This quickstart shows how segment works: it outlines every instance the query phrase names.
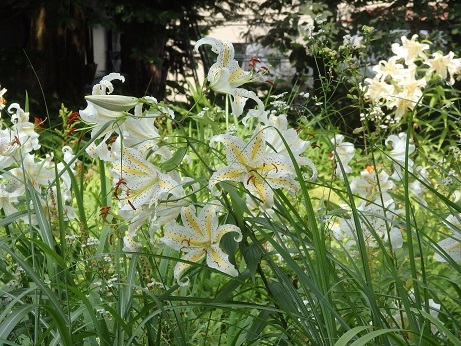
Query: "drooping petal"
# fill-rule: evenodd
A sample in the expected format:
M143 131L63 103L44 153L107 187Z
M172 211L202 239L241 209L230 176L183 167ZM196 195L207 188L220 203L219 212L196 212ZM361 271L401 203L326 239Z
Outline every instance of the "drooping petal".
M181 280L182 273L192 264L185 262L179 262L175 265L174 272L174 278L176 279L179 286L186 286L189 284L189 280L187 277L186 280ZM194 262L196 263L202 259L205 255L205 251L202 250L204 249L196 249L196 250L186 253L181 259L185 261Z
M224 224L226 225L222 225L217 228L213 229L211 235L211 242L219 245L219 243L223 235L228 233L233 232L237 233L237 236L233 238L236 242L240 242L243 238L240 228L235 225L229 224Z
M250 162L254 162L259 159L264 154L266 146L265 132L263 131L261 127L260 128L255 130L255 133L246 149L249 153L250 154L246 155L250 161Z
M113 86L111 82L114 80L119 80L123 82L125 81L125 77L123 76L119 73L110 73L102 78L99 84L94 85L92 91L92 95L100 95L111 94L114 90Z
M239 163L244 164L248 161L248 157L245 156L246 152L244 150L248 144L244 142L241 138L227 134L218 135L213 137L210 141L210 146L217 142L223 143L225 147L226 154L226 158L229 164Z
M220 66L220 64L215 63L210 69L207 77L210 84L211 89L218 93L229 94L233 94L233 89L229 82L230 72L227 68Z
M248 99L252 99L257 103L258 109L249 111L248 116L251 117L258 117L263 114L265 109L264 105L259 97L252 91L247 90L242 88L236 88L232 90L233 101L231 104L232 109L232 113L236 116L240 116L243 112L243 108L247 100ZM244 118L246 121L247 117ZM243 119L242 122L243 124Z
M223 252L217 245L215 246L213 245L207 249L207 264L209 267L232 276L238 276L238 272L234 266L229 262L228 255Z
M218 227L219 222L218 217L216 213L221 207L221 205L208 203L203 208L200 212L198 221L200 227L206 235L207 240L212 242L212 236L215 231Z
M140 152L132 148L124 148L122 149L121 160L115 163L111 172L113 176L123 179L123 183L120 186L123 192L120 196L120 199L130 200L130 206L136 208L147 203L149 207L156 204L163 195L170 193L175 194L175 191L178 187L178 183L167 174L162 173L153 165L142 157Z
M181 219L185 227L191 229L195 233L197 238L204 239L205 242L207 238L207 237L204 231L201 227L200 223L196 216L196 211L195 206L191 204L181 209Z
M209 181L209 189L212 190L214 186L218 183L222 181L227 181L246 182L245 178L247 174L245 166L238 164L234 164L231 166L227 166L219 170L212 175Z
M273 197L274 193L270 185L265 182L260 176L253 176L248 178L247 182L248 182L245 186L249 191L253 195L260 199L262 203L262 209L269 209L273 207L274 203Z

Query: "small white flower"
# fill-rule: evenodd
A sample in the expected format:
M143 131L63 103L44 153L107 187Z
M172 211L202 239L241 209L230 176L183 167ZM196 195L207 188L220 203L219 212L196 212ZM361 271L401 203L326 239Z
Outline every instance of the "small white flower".
M393 200L387 191L395 187L395 184L391 181L389 175L384 170L378 171L373 167L369 166L367 169L361 172L361 178L353 178L350 185L351 191L361 196L368 204L372 203L380 205L382 204L381 199L385 203L389 203Z
M403 179L402 178L402 169L405 165L406 159L408 164L408 171L412 173L414 163L412 159L408 157L415 151L415 146L410 139L407 152L407 134L402 132L397 135L390 135L385 141L386 145L390 144L393 149L389 152L389 156L394 162L394 172L392 178L399 180Z
M355 153L355 148L352 142L344 142L344 136L340 134L336 134L334 138L331 139L331 143L335 146L334 150L331 153L330 157L335 163L335 175L343 179L343 169L345 173L352 173L352 169L349 165L349 163L352 159ZM339 161L341 164L340 166Z

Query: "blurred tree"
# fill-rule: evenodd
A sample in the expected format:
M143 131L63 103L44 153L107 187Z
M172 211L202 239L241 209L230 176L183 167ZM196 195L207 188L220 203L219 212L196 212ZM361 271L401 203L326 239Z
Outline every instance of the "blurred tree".
M303 71L307 64L313 66L305 47L301 44L303 36L302 28L306 23L306 16L315 19L327 20L335 29L331 30L331 37L328 43L333 50L343 43L343 36L347 34L354 35L359 33L363 25L373 26L376 30L372 46L373 54L387 56L390 49L390 43L399 41L401 35L423 34L422 38L426 38L432 41L441 50L459 52L461 48L461 2L457 0L397 0L390 2L384 2L376 0L357 0L351 1L337 0L264 0L253 18L249 23L249 29L247 35L251 36L254 31L254 27L262 26L270 28L267 34L261 37L252 37L251 39L259 41L263 44L279 48L281 51L290 53L292 61L299 71Z
M367 54L375 57L375 64L380 59L389 57L391 50L391 43L400 42L400 37L404 35L410 37L414 34L419 34L421 39L430 39L436 48L446 53L451 50L460 56L461 50L461 2L457 0L397 0L390 2L367 0L356 0L352 1L340 0L264 0L249 24L247 35L253 40L268 46L277 48L289 56L290 60L298 72L293 81L303 86L309 68L313 68L313 95L322 95L332 103L339 102L338 109L343 109L345 114L358 111L352 106L348 108L346 95L350 93L350 89L340 82L337 87L325 88L323 81L337 79L333 71L325 66L335 60L340 64L342 57L338 49L343 44L345 35L360 35L363 25L371 26L376 29L373 33ZM308 24L315 24L315 31L326 28L329 33L322 44L325 48L320 55L318 50L314 52L308 45L313 42L306 39ZM339 126L348 131L360 126L358 115L344 117L344 114L336 114ZM270 28L265 34L259 37L252 37L256 27ZM351 119L358 119L355 123Z
M214 0L140 0L136 1L116 0L105 0L98 3L110 20L107 24L121 34L121 73L127 76L126 86L133 95L150 94L162 100L166 95L167 85L182 91L177 78L173 80L166 80L169 72L184 76L195 73L195 66L191 43L206 33L209 28L241 16L242 9L252 5L253 1L244 3L227 0L218 2Z
M217 2L213 0L139 0L135 1L119 0L1 0L0 5L0 14L2 18L0 40L0 83L9 90L8 96L11 101L27 89L32 101L37 100L31 107L43 105L42 87L48 103L57 103L64 102L71 107L80 107L84 105L85 86L91 85L95 67L92 54L91 26L98 23L113 31L121 34L121 73L127 76L126 91L137 96L148 94L161 99L165 97L167 83L180 88L176 81L167 81L168 72L184 75L193 73L192 42L200 38L207 28L227 20L238 17L243 8L250 6L253 2L244 3L227 0ZM43 108L39 111L45 113Z
M42 103L43 95L47 96L47 102L60 101L76 104L82 100L85 82L86 35L87 31L85 7L81 1L60 0L34 1L21 0L17 1L7 0L0 4L0 14L2 18L1 32L4 37L0 40L0 70L1 78L0 83L9 89L8 97L11 101L22 98L27 90L32 102ZM44 112L43 107L39 112Z

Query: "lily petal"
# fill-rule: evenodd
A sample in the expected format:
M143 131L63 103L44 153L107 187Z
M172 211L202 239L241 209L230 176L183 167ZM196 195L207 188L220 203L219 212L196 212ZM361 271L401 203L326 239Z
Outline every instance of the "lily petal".
M217 270L232 276L238 276L238 272L234 266L229 262L228 255L223 252L218 246L213 246L207 249L207 264L209 267Z
M189 280L187 277L185 280L181 280L182 273L192 264L185 262L179 262L175 265L174 272L174 278L176 279L179 286L186 286L189 284ZM186 253L182 258L182 260L192 262L198 262L205 256L205 252L201 249L197 249L197 250Z

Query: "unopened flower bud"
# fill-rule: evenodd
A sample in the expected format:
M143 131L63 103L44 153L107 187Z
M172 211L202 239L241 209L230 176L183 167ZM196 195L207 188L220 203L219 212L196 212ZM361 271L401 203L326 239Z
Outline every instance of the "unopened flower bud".
M134 97L127 96L121 95L89 95L84 97L86 100L102 108L112 111L120 112L127 111L133 108L138 102L138 98Z

